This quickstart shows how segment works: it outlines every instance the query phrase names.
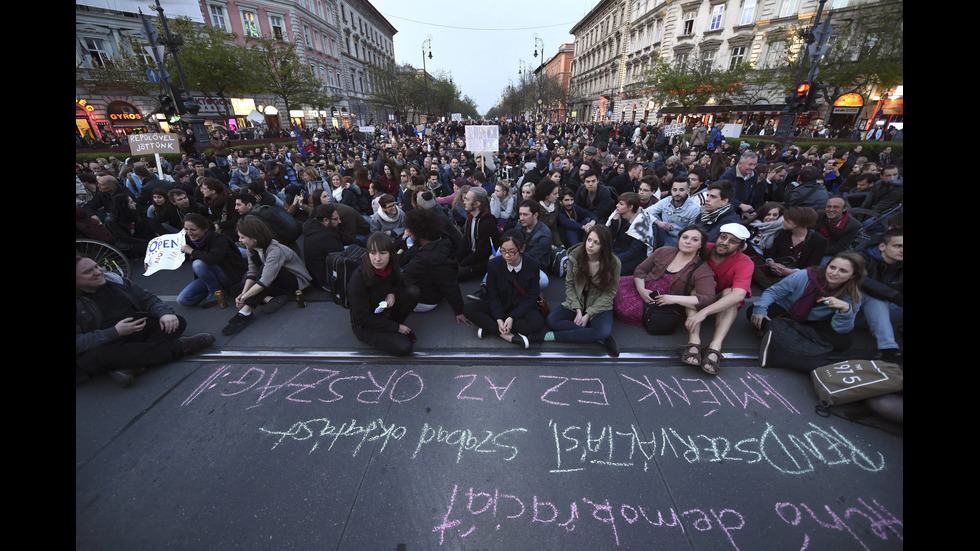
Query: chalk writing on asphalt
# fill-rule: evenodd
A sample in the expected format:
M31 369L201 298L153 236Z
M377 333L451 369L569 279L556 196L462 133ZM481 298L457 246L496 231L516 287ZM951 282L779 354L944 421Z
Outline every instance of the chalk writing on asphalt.
M601 423L562 424L550 419L546 426L533 431L523 427L500 428L483 426L463 427L424 423L418 428L387 422L380 418L365 421L320 417L294 423L283 429L263 427L260 432L276 437L270 449L275 450L289 442L303 443L309 447L309 454L321 448L327 452L346 450L355 457L366 443L379 443L378 453L384 453L390 442L405 440L413 445L411 459L442 453L442 458L458 464L471 454L494 454L504 462L517 459L521 447L553 450L553 463L538 466L550 473L572 473L590 470L628 469L646 472L653 461L679 460L692 465L708 465L716 463L742 464L772 470L785 475L800 475L813 472L820 468L855 468L870 472L880 472L886 467L882 453L863 449L834 427L826 429L812 423L800 434L781 433L768 423L756 434L725 435L683 434L668 426L646 434L633 424L624 429Z
M668 376L651 378L646 374L620 374L619 379L594 377L584 378L553 374L519 377L470 373L444 376L453 379L456 400L473 404L491 404L504 402L505 397L517 395L553 407L609 407L613 396L623 396L622 392L610 393L609 388L622 386L631 403L638 407L697 408L705 417L722 410L780 410L799 415L800 411L763 377L751 373L732 378L716 377L709 379ZM422 375L413 370L351 369L346 371L308 366L298 369L224 365L217 368L182 402L185 407L206 394L216 394L223 398L248 397L248 409L280 400L296 403L319 404L353 400L363 404L408 403L424 395L425 385ZM531 393L517 390L522 386L530 387Z
M468 486L454 483L446 500L438 505L445 512L437 518L432 533L438 545L461 546L464 539L475 547L493 544L494 534L503 530L515 529L553 532L543 537L560 539L562 533L581 531L603 533L611 545L637 546L656 540L662 542L675 538L686 547L690 544L684 534L715 538L715 548L723 546L738 550L740 541L748 550L758 539L758 534L748 537L754 521L762 532L768 532L775 518L752 519L732 507L724 505L678 509L649 504L616 502L608 498L582 497L569 502L551 499L534 494L507 491L494 487ZM877 501L857 498L858 506L850 506L840 515L827 506L819 514L803 503L776 503L774 509L778 518L788 525L805 531L800 534L800 549L827 548L827 543L821 542L827 531L849 533L863 549L870 550L876 538L882 541L903 540L903 523Z

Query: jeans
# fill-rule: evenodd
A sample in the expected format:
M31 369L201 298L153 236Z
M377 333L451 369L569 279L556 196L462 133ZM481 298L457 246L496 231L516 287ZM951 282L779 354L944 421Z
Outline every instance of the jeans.
M192 264L192 270L196 278L181 291L177 298L178 305L187 306L197 305L217 291L230 286L234 283L223 271L218 265L208 264L202 260L194 260Z
M897 349L900 347L895 339L893 325L903 321L903 308L893 303L864 295L857 320L858 324L867 326L877 342L878 350Z
M614 322L614 311L610 310L600 313L590 319L586 327L577 326L574 322L576 313L562 306L553 310L547 317L547 324L554 333L555 341L560 342L590 342L603 341L611 336Z

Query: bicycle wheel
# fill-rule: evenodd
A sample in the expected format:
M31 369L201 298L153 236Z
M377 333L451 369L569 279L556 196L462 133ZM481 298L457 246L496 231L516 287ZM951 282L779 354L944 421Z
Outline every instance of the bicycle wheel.
M131 273L130 262L124 254L112 246L105 243L94 240L86 239L76 239L76 252L90 258L105 270L111 272L115 273L129 280Z

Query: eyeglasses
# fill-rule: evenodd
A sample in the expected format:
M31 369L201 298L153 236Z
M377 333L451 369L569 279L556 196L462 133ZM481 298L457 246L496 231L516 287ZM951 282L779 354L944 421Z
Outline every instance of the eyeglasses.
M519 254L519 251L515 249L511 250L498 249L502 257L503 256L511 257L516 255Z
M744 240L739 239L732 236L724 235L725 234L717 236L716 243L725 243L740 244L744 242Z

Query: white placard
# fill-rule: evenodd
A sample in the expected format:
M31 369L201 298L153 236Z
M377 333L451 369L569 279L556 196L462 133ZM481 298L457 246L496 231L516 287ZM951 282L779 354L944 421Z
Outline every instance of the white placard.
M498 151L499 147L499 126L493 125L467 125L465 128L465 150L472 152L479 152L483 151L494 152Z
M179 268L185 260L185 255L180 249L186 244L185 237L185 231L181 229L180 233L162 235L155 238L149 242L144 259L146 270L143 276L148 276L160 270L174 270Z

